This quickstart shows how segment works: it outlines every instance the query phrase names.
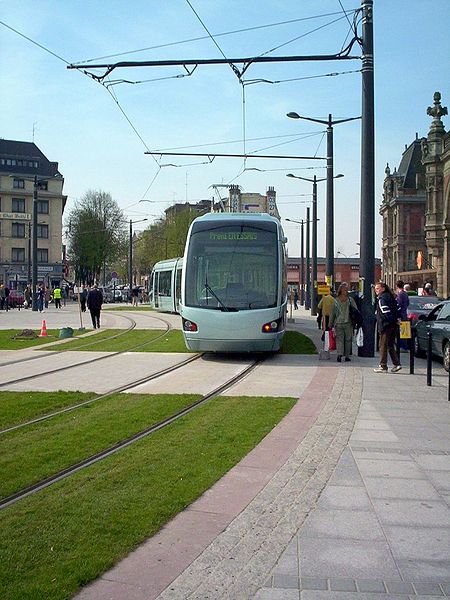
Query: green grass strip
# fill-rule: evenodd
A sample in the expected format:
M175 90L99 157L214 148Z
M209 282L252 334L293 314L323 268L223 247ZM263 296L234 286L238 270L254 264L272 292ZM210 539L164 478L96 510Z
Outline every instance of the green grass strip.
M60 329L47 329L47 337L30 338L26 337L21 338L17 337L23 330L17 329L7 329L5 330L0 330L0 350L17 350L47 344L50 342L59 340ZM75 329L72 335L77 336L85 332L79 332ZM39 337L40 329L33 330ZM58 345L58 349L61 349L62 345Z
M181 352L185 353L190 352L186 347L182 336L182 332L178 330L171 330L158 340L151 342L164 332L162 330L148 329L134 329L125 333L119 337L108 340L107 338L119 333L121 330L110 329L104 330L89 338L89 342L97 342L87 346L87 339L72 340L64 345L64 350L74 350L98 352L103 351L109 352L126 351L132 347L133 351L146 352ZM45 350L60 350L62 346L50 346ZM146 343L152 342L140 348L133 349L137 345Z
M28 427L9 432L0 437L0 497L3 498L53 474L123 440L191 404L201 396L197 395L161 395L117 394L108 398Z
M2 600L41 600L48 597L54 600L67 600L83 585L97 577L136 547L206 490L254 447L292 407L296 400L285 398L265 398L222 397L213 400L178 422L112 457L0 512L0 552Z
M0 391L0 429L2 429L31 420L61 408L75 404L93 397L97 394L92 393L70 392L57 391L53 392L32 392Z
M316 347L310 338L299 332L295 331L287 331L284 335L280 352L286 354L303 354L310 355L317 354Z

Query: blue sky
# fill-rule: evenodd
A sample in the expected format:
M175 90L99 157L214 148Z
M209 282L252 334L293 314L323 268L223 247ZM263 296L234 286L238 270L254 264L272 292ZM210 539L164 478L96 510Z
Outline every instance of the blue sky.
M60 56L53 56L0 24L1 138L30 141L34 141L50 160L58 161L65 180L65 192L69 197L68 208L90 188L109 192L130 218L152 220L173 203L212 197L211 184L238 184L247 192L265 193L269 185L276 189L291 256L299 254L299 229L283 219L303 219L311 189L310 183L285 178L288 172L307 177L325 177L324 161L243 159L216 158L211 164L205 159L173 157L153 158L144 151L188 147L194 152L278 154L292 156L326 156L325 127L285 117L289 111L316 118L359 116L361 109L361 74L359 60L305 63L272 63L252 65L246 72L244 87L228 65L199 66L191 76L181 77L183 67L124 69L111 74L110 79L127 79L146 83L114 85L108 89L78 71L67 70L65 64L99 58L99 62L209 58L257 56L278 47L270 56L335 54L348 43L349 23L342 11L360 8L360 0L247 0L145 0L96 2L84 0L23 0L16 2L0 1L1 21ZM377 252L379 256L381 223L378 214L386 163L397 167L406 144L428 132L431 121L426 112L436 90L442 93L442 105L449 106L450 9L448 0L374 0ZM337 125L334 130L335 173L346 175L335 182L335 249L349 255L356 253L359 237L360 175L360 121ZM325 250L325 183L318 185L318 251L323 257ZM144 48L148 50L109 58L102 57ZM116 102L136 128L134 132ZM249 83L263 79L279 83ZM203 26L214 36L218 48ZM341 75L319 77L333 72ZM355 45L352 54L361 54Z

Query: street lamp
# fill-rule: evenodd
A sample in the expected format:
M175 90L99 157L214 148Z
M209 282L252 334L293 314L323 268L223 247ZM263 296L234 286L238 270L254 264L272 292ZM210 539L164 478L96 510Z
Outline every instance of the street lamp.
M326 213L326 280L327 284L333 287L334 281L334 192L333 181L336 177L333 176L334 162L333 139L333 125L349 121L360 119L361 117L346 118L333 121L330 113L327 120L318 119L302 116L295 112L288 112L287 117L295 119L301 119L327 125L327 178Z
M133 253L133 246L132 248L133 240L133 224L140 223L148 220L148 218L138 220L134 221L130 218L129 225L129 281L129 298L131 298L132 282L132 275Z
M311 316L317 316L317 220L317 183L323 181L327 181L329 177L319 179L314 175L313 179L302 177L289 173L286 177L302 180L313 183L312 204L312 238L311 242L312 248L311 256L312 254L311 277L312 281L311 294ZM343 174L338 174L333 178L340 178L344 176Z

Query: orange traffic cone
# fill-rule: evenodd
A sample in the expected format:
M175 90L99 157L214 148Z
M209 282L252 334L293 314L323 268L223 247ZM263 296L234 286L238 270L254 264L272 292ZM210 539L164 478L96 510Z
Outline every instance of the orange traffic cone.
M40 332L40 337L47 337L47 331L45 318L42 322L41 333Z

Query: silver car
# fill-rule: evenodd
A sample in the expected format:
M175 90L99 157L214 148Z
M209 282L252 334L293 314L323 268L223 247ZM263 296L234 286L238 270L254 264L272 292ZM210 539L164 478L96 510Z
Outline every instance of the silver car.
M443 363L444 369L448 372L450 369L450 300L440 302L428 315L420 315L416 326L415 349L416 356L424 356L427 350L428 337L426 333L430 332L432 336L432 353L437 356L443 359Z

